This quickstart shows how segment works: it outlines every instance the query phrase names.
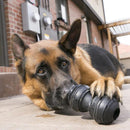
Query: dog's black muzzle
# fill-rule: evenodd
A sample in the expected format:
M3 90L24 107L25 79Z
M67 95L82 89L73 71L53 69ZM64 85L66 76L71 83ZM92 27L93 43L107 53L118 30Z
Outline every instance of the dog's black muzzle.
M68 105L66 98L67 98L67 95L70 89L73 85L77 85L76 84L73 80L68 81L70 82L65 81L67 82L61 83L63 84L55 89L51 89L47 92L45 97L46 97L45 99L46 103L48 106L49 107L55 110L59 110L60 108L60 110L66 108Z

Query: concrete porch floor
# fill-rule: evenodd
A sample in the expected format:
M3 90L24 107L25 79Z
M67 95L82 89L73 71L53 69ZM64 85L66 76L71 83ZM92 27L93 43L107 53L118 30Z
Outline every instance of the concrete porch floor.
M57 114L53 111L47 112L48 111L43 111L41 110L30 101L27 97L22 95L9 98L1 99L0 100L0 130L84 130L82 129L91 130L118 130L126 130L130 129L130 84L125 84L123 87L122 91L123 99L123 105L120 107L121 111L120 115L116 121L115 121L110 125L100 125L95 122L90 116L88 112L86 113L77 113L62 115L64 114Z

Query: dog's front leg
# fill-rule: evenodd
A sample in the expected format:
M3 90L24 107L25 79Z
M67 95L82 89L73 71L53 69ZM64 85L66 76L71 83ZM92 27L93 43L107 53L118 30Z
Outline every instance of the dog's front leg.
M90 89L92 96L95 94L99 96L103 96L105 94L111 98L114 96L112 95L116 95L117 99L118 97L120 101L121 99L121 94L120 90L118 86L116 86L114 79L111 77L105 77L100 74L95 68L93 68L91 64L84 60L80 58L79 58L77 63L79 67L81 78L81 79L80 83L83 84L90 85Z
M90 89L92 96L95 94L99 96L100 97L101 97L105 94L111 98L112 98L114 94L119 100L120 102L121 100L121 93L119 87L115 85L115 82L113 78L111 77L102 77L104 76L101 77L93 82L92 83L90 86Z

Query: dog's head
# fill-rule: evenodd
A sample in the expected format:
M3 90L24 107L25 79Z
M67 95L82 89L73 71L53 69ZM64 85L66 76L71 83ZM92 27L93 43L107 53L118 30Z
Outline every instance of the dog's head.
M65 104L64 100L69 89L72 85L79 81L80 77L80 74L77 66L75 63L75 59L74 54L76 50L76 46L80 36L81 28L81 22L80 20L76 20L72 25L69 31L58 41L47 40L43 40L39 42L34 44L28 45L25 43L23 41L18 35L14 34L12 38L13 42L12 46L15 59L16 59L16 64L15 62L19 74L23 83L23 87L27 87L27 88L31 87L34 88L34 94L41 91L44 93L42 95L48 106L49 106L55 109L60 108L58 109L62 108Z

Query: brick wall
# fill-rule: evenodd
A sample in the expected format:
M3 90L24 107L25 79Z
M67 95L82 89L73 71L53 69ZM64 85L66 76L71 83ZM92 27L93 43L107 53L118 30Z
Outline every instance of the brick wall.
M12 72L16 71L14 67L14 60L11 48L11 36L15 33L17 33L27 44L34 43L35 41L35 34L27 33L23 32L22 26L22 22L21 7L21 3L25 2L25 0L4 0L5 13L6 31L7 39L8 53L9 67L0 67L0 72L8 72L8 71Z
M53 19L53 20L52 24L53 22L52 27L54 30L55 28L54 22L57 18L56 11L56 7L55 0L49 0L50 4L50 11L52 15Z
M15 33L16 33L28 44L34 43L35 41L35 34L31 33L27 33L23 32L22 23L21 5L21 3L25 2L25 0L4 0L5 12L6 28L7 36L8 54L9 66L8 68L2 67L0 67L0 72L5 72L9 70L10 68L10 71L15 71L14 66L14 60L11 48L11 36ZM75 19L80 18L83 14L81 10L77 8L77 6L70 0L68 0L69 11L70 19L70 23L72 23ZM54 22L54 21L56 18L56 7L55 0L50 0L50 10L52 14L53 18L53 29L55 29ZM86 33L84 28L86 27L86 23L83 23L82 26L82 30L81 37L79 41L81 43L86 42ZM77 13L74 12L76 11ZM12 67L14 68L11 68Z
M27 44L34 43L35 41L35 34L32 34L23 32L22 28L22 24L21 7L21 3L25 2L25 0L4 0L5 15L6 29L7 41L8 53L9 67L0 66L0 72L16 72L16 70L14 66L14 59L11 48L11 38L12 34L17 33Z
M36 41L35 39L36 37L34 33L27 33L23 32L22 24L21 7L21 3L25 2L25 0L4 0L5 12L6 28L7 36L8 54L9 63L9 67L4 67L0 66L0 72L15 72L16 70L14 66L14 59L11 48L11 38L12 34L16 33L28 44L34 43ZM78 19L85 15L84 14L71 0L68 0L68 9L70 24L76 19ZM92 43L94 44L102 47L102 43L100 31L97 29L97 25L92 21L90 22L91 27ZM82 29L80 38L79 43L85 43L87 42L86 29L86 24L83 20L82 23ZM55 29L54 22L55 19L56 21L56 7L55 0L50 0L50 12L52 13L53 19L53 29ZM105 40L104 38L105 43L104 44L106 49L108 49L107 36Z
M90 23L91 33L92 39L91 39L93 44L96 45L100 46L101 48L102 46L101 33L98 29L96 23L95 25L94 21L91 20Z
M68 0L68 9L69 17L70 25L71 25L73 21L77 19L81 19L81 16L84 16L84 13L70 0ZM57 17L56 14L56 7L55 0L50 0L50 11L53 17L53 29L55 29L54 23L54 19L55 21ZM86 43L87 39L86 34L86 24L83 20L82 25L82 27L81 36L79 40L79 43Z
M78 19L82 19L80 18L85 15L84 14L71 0L68 0L68 6L70 21L70 25L74 20ZM79 43L86 43L87 42L86 27L87 26L85 22L83 20L82 23L82 27L80 39L79 38Z

